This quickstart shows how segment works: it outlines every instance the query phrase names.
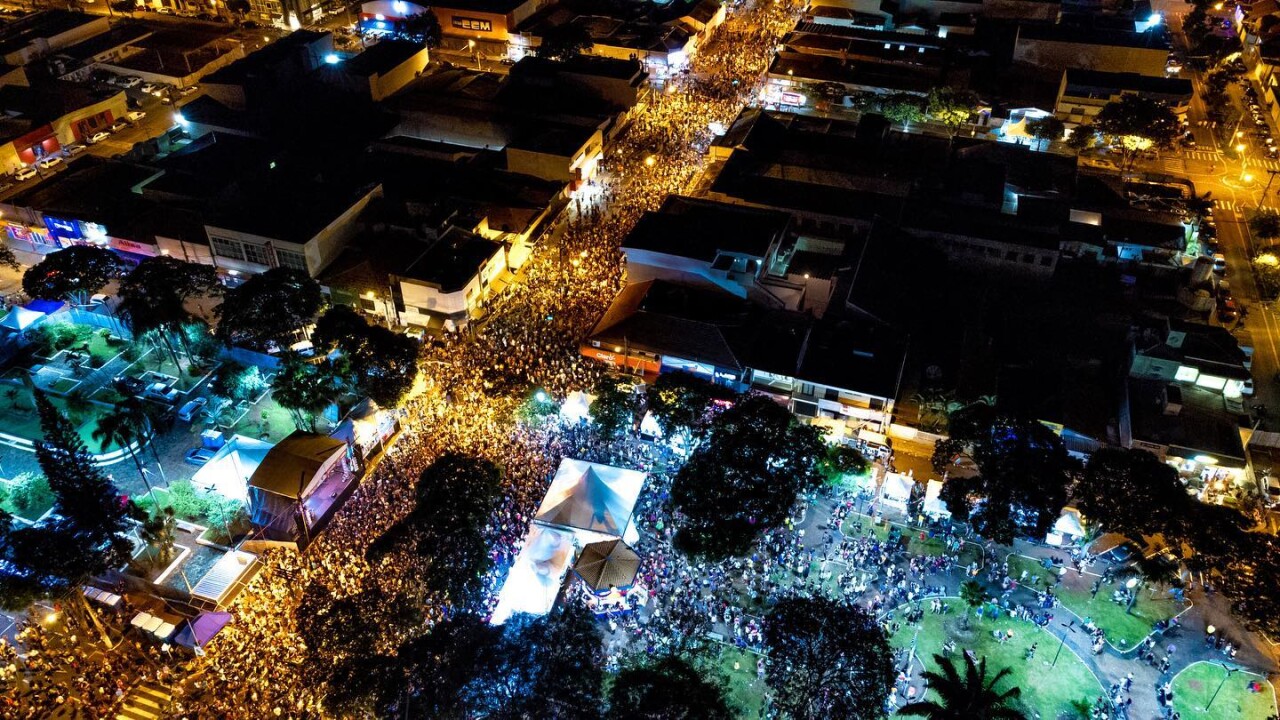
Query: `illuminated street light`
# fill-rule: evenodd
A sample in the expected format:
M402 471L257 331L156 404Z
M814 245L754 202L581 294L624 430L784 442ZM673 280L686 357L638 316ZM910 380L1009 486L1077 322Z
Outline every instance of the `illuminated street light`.
M1235 150L1239 153L1243 153L1246 148L1246 147L1243 143L1235 145Z
M645 165L651 167L655 165L656 159L654 155L650 155L645 158Z

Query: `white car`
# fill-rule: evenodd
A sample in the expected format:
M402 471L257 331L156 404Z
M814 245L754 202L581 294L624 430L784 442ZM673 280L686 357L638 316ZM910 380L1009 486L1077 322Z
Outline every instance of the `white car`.
M141 78L134 76L124 76L117 82L118 86L128 89L134 88L140 85L142 82Z
M86 146L82 144L74 143L63 146L62 150L65 157L74 157L86 151Z
M127 113L126 118L130 123L135 123L141 120L146 117L147 113L144 111L132 111Z
M99 131L86 139L87 144L96 144L110 137L110 133L105 131Z
M145 93L151 93L155 91L157 87L156 83L149 82L145 82L141 84L139 89Z
M24 181L35 177L39 174L34 166L27 166L20 169L14 174L14 178L19 181Z
M38 168L44 170L49 170L63 163L61 156L46 156L39 159L37 163Z
M1251 371L1252 369L1254 353L1254 347L1246 345L1241 345L1240 348L1244 355L1244 359L1243 364L1246 369Z
M1224 254L1216 253L1212 257L1213 265L1212 269L1214 273L1220 274L1225 274L1227 269L1227 262Z
M200 87L192 85L183 88L179 90L179 96L185 97L190 95L198 91Z

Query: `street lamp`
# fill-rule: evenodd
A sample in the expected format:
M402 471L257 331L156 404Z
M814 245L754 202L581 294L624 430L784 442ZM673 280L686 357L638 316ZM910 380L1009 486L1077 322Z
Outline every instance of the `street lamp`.
M1207 712L1212 705L1218 694L1229 678L1235 673L1241 670L1238 668L1230 668L1224 663L1220 663L1221 666L1226 673L1210 700L1205 707L1205 712Z
M1129 590L1130 597L1126 609L1126 614L1130 614L1136 600L1137 592L1135 589L1139 582L1138 577L1132 577L1125 583L1125 587Z

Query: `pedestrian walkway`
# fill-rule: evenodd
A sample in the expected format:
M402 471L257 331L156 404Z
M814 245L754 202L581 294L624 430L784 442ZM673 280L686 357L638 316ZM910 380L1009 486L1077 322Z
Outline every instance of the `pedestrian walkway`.
M1209 162L1217 162L1221 160L1221 155L1217 151L1201 150L1186 150L1183 155L1188 159L1199 160Z
M165 709L169 703L171 696L166 688L154 683L142 683L136 687L125 699L119 712L116 716L116 720L152 720L165 717Z

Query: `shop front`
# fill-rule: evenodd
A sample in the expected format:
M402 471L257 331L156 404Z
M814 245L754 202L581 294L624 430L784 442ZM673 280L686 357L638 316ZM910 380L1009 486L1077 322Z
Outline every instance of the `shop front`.
M14 140L13 144L20 162L27 166L33 165L41 158L57 154L61 152L62 147L51 125L43 125L24 135Z

